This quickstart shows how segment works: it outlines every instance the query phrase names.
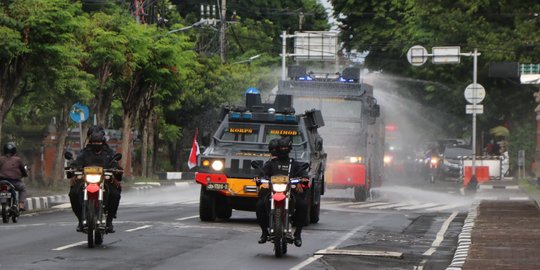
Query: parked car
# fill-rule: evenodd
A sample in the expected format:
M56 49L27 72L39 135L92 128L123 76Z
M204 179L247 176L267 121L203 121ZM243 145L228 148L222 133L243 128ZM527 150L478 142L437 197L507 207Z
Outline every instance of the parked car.
M472 149L461 146L456 147L454 146L447 146L444 151L442 157L443 155L443 160L440 168L443 178L459 178L461 173L462 166L462 157L472 156L473 152Z

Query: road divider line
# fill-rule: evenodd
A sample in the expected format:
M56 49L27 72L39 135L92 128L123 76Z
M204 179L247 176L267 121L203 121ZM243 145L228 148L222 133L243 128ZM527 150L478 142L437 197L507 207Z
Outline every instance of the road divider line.
M67 249L73 247L82 245L87 243L87 241L81 241L79 242L63 246L62 246L51 250L59 251Z
M175 219L178 221L182 221L195 218L199 217L199 215L194 215L196 216L192 216Z
M437 234L436 237L431 246L427 251L422 254L424 255L431 256L436 250L436 248L440 246L441 243L444 239L444 235L446 232L450 224L457 215L459 213L456 211L454 211L443 224L441 228Z
M126 232L131 232L144 229L152 227L154 225L143 225L145 226L141 226L136 228L126 230Z

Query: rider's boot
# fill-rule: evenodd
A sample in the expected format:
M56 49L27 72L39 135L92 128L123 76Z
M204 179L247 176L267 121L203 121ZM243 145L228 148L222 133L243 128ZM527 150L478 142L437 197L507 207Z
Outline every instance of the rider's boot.
M302 230L302 226L297 226L294 233L294 242L295 246L300 247L302 244L301 234Z
M261 227L262 231L261 237L259 238L258 242L259 244L263 244L267 242L269 234L268 231L268 229L266 228Z
M19 210L20 212L25 211L26 211L25 207L25 203L22 201L20 202L19 203Z
M78 218L78 224L76 230L78 232L82 232L83 230L83 223L81 218Z
M115 232L114 227L112 223L113 216L111 215L107 215L106 224L107 229L107 233L113 233Z

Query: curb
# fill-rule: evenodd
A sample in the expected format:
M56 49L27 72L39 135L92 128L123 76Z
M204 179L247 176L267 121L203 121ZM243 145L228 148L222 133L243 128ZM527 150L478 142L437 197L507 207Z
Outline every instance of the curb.
M67 194L65 195L56 195L40 197L33 197L27 198L25 202L26 210L31 210L46 209L51 208L53 204L58 204L62 203L69 202L69 198Z
M451 263L445 270L461 270L467 258L470 247L472 243L471 236L472 230L474 226L475 220L478 215L478 210L480 202L475 202L471 207L465 220L463 225L462 230L458 237L458 245L455 252Z

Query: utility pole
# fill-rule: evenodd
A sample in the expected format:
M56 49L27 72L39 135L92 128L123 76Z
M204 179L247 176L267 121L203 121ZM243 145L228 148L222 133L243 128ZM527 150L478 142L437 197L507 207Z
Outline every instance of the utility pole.
M225 33L227 21L226 18L226 0L221 0L220 19L221 19L220 32L220 54L222 63L225 63L226 59L225 53L226 43L226 37Z

